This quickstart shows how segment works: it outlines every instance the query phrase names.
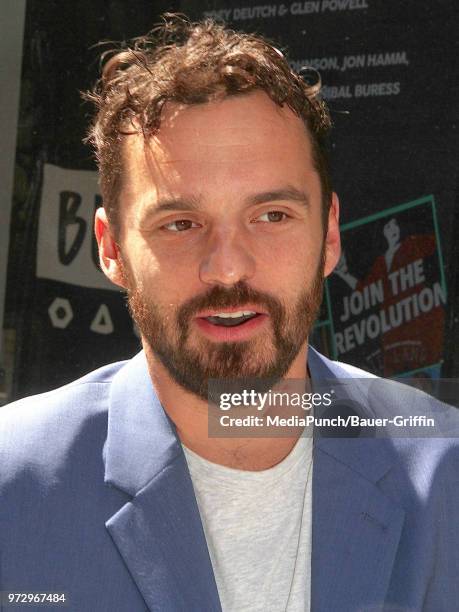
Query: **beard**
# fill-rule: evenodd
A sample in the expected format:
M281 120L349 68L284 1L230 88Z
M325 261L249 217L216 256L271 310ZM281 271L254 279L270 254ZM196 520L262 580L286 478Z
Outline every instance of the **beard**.
M122 269L126 283L129 310L139 330L143 342L163 365L174 380L183 388L207 402L209 398L209 381L221 385L251 380L251 388L266 389L284 377L309 335L321 305L324 281L325 251L323 246L317 271L311 286L301 292L294 303L289 305L270 294L255 290L242 280L229 288L215 285L208 292L190 299L172 312L165 313L163 307L152 299L141 285L133 285L124 265ZM226 308L244 306L249 303L260 305L269 316L271 330L259 333L251 340L234 342L213 342L202 337L191 339L192 319L200 312L206 310L222 311Z

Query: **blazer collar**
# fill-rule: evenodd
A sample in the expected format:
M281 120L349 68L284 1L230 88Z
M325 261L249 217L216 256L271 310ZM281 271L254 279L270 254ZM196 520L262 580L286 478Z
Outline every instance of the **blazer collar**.
M166 414L157 397L150 379L145 353L141 351L117 372L111 385L107 440L105 451L105 481L133 496L166 466L182 455L182 448L176 434L175 426ZM381 445L381 452L375 456L372 451L375 443L374 439L360 440L361 445L337 444L337 439L321 438L316 441L316 446L335 457L372 482L377 482L390 468L393 463L393 458L386 445ZM312 379L317 382L349 381L349 390L345 391L352 400L359 400L361 406L365 409L365 400L358 381L346 367L329 360L309 346L308 357L308 364Z
M121 368L112 381L109 399L108 430L105 452L105 482L117 487L133 497L165 467L182 454L182 448L177 438L174 425L163 409L155 393L149 374L145 353L141 351Z
M371 482L376 483L389 471L394 462L394 457L387 439L381 442L371 437L357 439L345 438L315 437L315 448L330 455ZM362 381L376 378L375 376L365 372L328 359L309 345L308 354L308 365L312 380L320 388L324 391L329 391L330 387L339 388L338 394L343 403L349 402L353 407L357 407L360 416L367 417L376 416L370 411L367 395L369 386ZM378 453L373 452L378 445Z

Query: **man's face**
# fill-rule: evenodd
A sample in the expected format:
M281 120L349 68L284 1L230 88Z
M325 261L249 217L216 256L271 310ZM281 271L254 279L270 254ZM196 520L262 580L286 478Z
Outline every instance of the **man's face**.
M392 219L387 223L383 226L383 232L389 245L390 246L394 246L398 243L400 236L400 230L396 219Z
M120 229L121 269L131 309L144 341L179 385L206 400L208 378L282 378L306 342L321 301L323 277L333 269L338 255L335 247L325 242L322 224L320 180L312 162L310 141L301 121L287 108L280 109L262 91L195 106L166 105L159 133L145 144L141 137L131 136L125 140L123 183L120 199ZM337 227L329 229L329 235L336 235Z

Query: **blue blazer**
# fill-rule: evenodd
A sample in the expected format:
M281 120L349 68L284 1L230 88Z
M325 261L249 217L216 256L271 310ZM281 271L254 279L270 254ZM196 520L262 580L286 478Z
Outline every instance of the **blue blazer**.
M77 612L129 612L152 611L215 612L222 610L187 463L173 426L155 396L143 351L129 361L106 366L65 387L0 408L0 590L19 592L65 592L69 610ZM317 439L314 446L311 604L313 612L396 612L406 611L451 612L459 609L459 454L456 413L448 422L451 438L416 439L402 438ZM313 380L369 376L356 368L332 362L310 349L308 363ZM381 416L388 410L402 411L414 392L395 387L392 393L386 392L367 409ZM416 405L430 403L428 396L416 394ZM52 610L47 605L25 609Z

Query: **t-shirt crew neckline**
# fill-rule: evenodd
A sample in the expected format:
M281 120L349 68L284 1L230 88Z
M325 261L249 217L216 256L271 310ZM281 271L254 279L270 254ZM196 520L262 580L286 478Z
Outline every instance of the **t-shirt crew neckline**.
M195 468L199 469L200 477L202 480L238 488L245 485L252 486L258 483L264 485L272 483L283 477L290 471L296 467L300 461L304 461L307 458L311 459L313 441L312 437L305 437L301 436L297 441L287 456L280 462L268 469L256 471L233 468L212 462L204 458L188 448L182 442L182 447L191 472Z

